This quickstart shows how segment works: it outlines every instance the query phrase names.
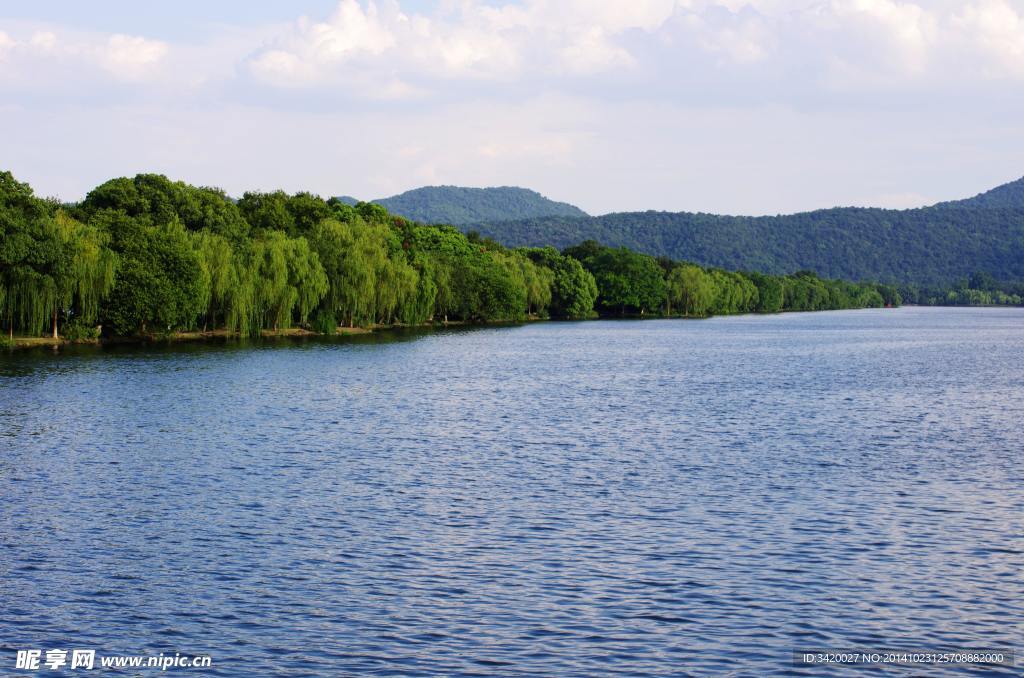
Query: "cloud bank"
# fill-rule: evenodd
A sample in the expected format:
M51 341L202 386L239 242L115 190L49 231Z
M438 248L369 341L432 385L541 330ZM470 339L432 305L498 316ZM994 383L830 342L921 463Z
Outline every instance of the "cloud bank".
M153 168L196 182L217 183L232 191L279 186L376 197L424 183L523 184L594 211L647 207L759 213L872 201L896 206L960 195L1024 173L1015 163L1021 157L1024 80L1024 0L633 0L629 2L530 0L500 4L471 0L445 0L415 11L394 0L341 0L330 13L252 29L224 25L190 41L90 30L54 23L0 20L0 111L10 128L28 127L28 133L2 142L9 167L47 190L73 199L106 176ZM60 166L45 161L60 143Z

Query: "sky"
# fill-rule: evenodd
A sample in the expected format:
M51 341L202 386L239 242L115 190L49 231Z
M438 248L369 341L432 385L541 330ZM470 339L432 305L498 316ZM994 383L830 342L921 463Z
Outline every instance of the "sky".
M0 164L41 194L75 201L106 179L150 171L230 192L279 189L374 199L424 185L524 186L596 214L647 209L744 214L777 214L841 205L912 207L969 196L1024 175L1024 0L288 0L181 0L159 3L130 0L2 0L0 6Z

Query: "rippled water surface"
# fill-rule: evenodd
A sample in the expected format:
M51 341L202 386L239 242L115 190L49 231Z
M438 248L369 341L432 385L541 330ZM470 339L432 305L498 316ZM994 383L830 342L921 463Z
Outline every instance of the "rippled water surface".
M616 674L772 675L794 672L792 650L817 647L1014 648L1024 630L1024 442L1024 311L1013 309L905 309L675 321L551 323L322 342L17 353L0 359L0 673L13 672L15 649L84 647L102 654L209 653L214 675L487 674L587 675Z

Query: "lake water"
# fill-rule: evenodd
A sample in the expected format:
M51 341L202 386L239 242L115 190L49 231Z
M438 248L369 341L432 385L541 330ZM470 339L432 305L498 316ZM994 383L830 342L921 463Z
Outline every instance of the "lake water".
M349 340L29 352L0 356L0 674L13 673L15 649L91 648L100 654L212 654L211 675L601 675L823 673L792 666L794 649L1012 649L1020 645L1024 619L1024 309L906 309L720 318L704 321L603 321L396 334Z

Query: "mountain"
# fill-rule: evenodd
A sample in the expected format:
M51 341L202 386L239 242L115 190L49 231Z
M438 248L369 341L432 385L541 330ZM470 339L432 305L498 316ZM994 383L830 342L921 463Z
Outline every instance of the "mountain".
M1000 186L971 198L943 203L939 203L936 207L994 208L1011 208L1024 209L1024 178L1016 180Z
M587 217L586 213L573 205L553 201L532 190L514 187L474 188L451 186L431 186L415 189L395 196L372 201L386 207L389 212L417 221L427 223L443 223L457 225L515 219L528 219L551 216L562 217Z
M550 244L562 248L590 238L611 246L625 246L650 254L697 262L703 265L780 274L809 268L824 277L926 285L945 285L976 272L986 272L999 280L1024 281L1024 178L969 199L909 210L892 210L869 208L836 208L789 215L757 217L726 216L698 213L638 212L610 214L596 217L549 217L476 223L466 227L509 246L539 246Z

